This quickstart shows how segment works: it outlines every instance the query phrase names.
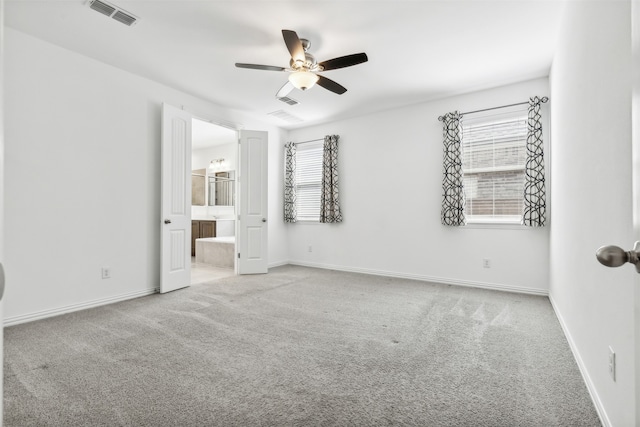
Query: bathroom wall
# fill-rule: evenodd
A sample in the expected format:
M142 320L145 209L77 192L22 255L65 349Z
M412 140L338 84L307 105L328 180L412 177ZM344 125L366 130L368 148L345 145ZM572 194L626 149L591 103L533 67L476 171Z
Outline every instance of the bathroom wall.
M208 148L192 151L192 170L208 168L212 159L216 159L223 158L228 166L229 170L237 170L238 144L228 144L218 145ZM227 206L192 206L192 218L212 218L212 217L229 219L234 217L236 208Z

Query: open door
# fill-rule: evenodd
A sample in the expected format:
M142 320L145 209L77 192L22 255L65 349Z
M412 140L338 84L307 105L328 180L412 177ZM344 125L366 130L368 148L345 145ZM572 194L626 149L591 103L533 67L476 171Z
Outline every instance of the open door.
M167 104L163 104L162 118L161 181L161 269L160 292L164 293L189 286L191 279L191 145L192 114Z
M237 265L237 274L254 274L267 273L268 267L268 259L267 252L268 248L267 215L267 159L268 151L267 132L255 131L240 131L240 171L239 184L240 198L237 234L239 239Z
M4 206L4 174L5 170L4 163L4 128L3 124L4 116L4 89L3 85L4 79L3 55L4 45L4 33L3 29L4 25L4 1L0 0L0 206ZM3 312L3 298L5 286L5 280L2 262L4 259L4 208L0 210L0 378L3 378L3 321L4 317ZM3 425L3 399L0 399L0 427ZM3 396L3 383L0 379L0 396Z
M632 55L632 148L633 170L633 214L635 239L640 242L640 3L631 1ZM635 302L634 316L635 362L635 424L640 427L640 274L635 276L634 298Z

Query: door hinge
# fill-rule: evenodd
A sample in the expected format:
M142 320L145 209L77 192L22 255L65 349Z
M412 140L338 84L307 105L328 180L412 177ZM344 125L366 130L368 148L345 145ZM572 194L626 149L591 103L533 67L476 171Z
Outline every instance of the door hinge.
M240 259L240 253L238 253L238 259Z
M239 216L238 214L237 219L240 220L241 218L240 214Z

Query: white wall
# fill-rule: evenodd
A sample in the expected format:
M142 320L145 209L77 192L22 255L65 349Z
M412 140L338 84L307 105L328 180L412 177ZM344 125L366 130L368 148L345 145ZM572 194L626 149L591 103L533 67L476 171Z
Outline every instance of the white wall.
M576 354L606 424L617 426L635 426L634 387L634 322L633 303L635 271L631 266L615 269L603 267L595 259L595 252L600 246L611 244L630 249L633 245L631 177L631 62L630 1L610 2L568 2L551 74L553 166L551 235L550 296ZM608 373L608 346L613 346L617 356L617 379L614 383Z
M160 127L162 102L182 106L199 117L240 124L249 129L269 131L269 209L272 217L280 214L282 195L281 179L283 131L260 123L242 115L50 44L12 29L6 28L5 94L6 110L6 233L5 248L7 276L10 284L6 292L5 318L10 323L97 303L148 293L159 286L160 228ZM272 220L269 224L269 263L283 263L287 257L284 224ZM112 279L100 280L101 266L112 268Z
M238 143L224 144L192 151L192 169L203 169L209 167L211 160L218 158L224 158L229 170L237 170L237 165Z
M491 90L469 94L313 127L290 131L288 139L295 142L320 138L327 134L340 134L339 158L340 192L344 221L340 224L288 224L290 259L294 263L460 284L483 286L546 294L548 289L548 228L494 229L467 227L446 227L440 224L440 211L442 192L442 125L437 118L450 111L458 110L463 112L526 101L533 95L548 96L548 80L544 78ZM492 265L490 270L482 267L482 258L490 258Z

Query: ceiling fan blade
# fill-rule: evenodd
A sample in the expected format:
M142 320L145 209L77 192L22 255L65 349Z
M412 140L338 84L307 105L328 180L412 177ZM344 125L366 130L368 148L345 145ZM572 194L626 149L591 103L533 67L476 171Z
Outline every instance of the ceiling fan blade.
M276 94L276 98L281 98L287 96L294 88L294 87L288 80L280 89Z
M288 50L289 51L294 62L298 61L305 62L305 54L303 46L296 32L291 30L284 30L283 28L282 32L284 40Z
M324 71L336 69L343 68L363 63L368 61L368 56L364 53L359 53L340 57L321 62L318 65L322 67Z
M328 90L340 95L346 92L347 90L346 88L332 80L325 77L321 75L318 75L319 79L317 82L318 85Z
M254 69L258 70L279 71L285 71L286 69L282 67L274 66L263 65L253 64L240 63L236 63L235 66L239 68Z

